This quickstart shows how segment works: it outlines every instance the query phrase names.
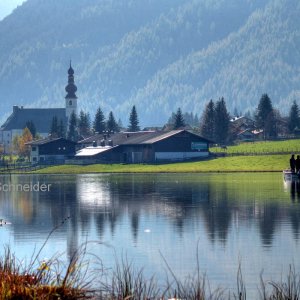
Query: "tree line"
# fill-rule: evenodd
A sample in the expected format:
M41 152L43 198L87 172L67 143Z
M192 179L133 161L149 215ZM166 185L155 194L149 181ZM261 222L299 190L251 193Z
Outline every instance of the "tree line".
M253 116L249 113L246 115L254 120L253 128L261 132L264 140L273 139L277 138L279 134L285 135L294 134L298 131L300 131L300 122L299 107L295 100L291 106L287 117L282 117L279 110L275 109L268 94L263 94L260 99ZM222 98L217 101L210 100L206 105L201 119L199 131L202 136L219 144L227 144L231 142L236 138L233 126L231 126L230 115L227 110L224 98Z
M49 133L51 137L64 137L70 140L77 141L85 138L91 135L91 134L108 132L106 133L113 133L121 131L124 128L120 119L117 122L113 112L110 111L106 120L105 116L100 106L96 111L95 116L93 121L91 121L90 114L85 112L81 110L78 117L73 111L70 117L68 127L66 131L61 120L59 122L56 116L53 117L52 122ZM133 105L129 117L129 124L127 130L132 132L139 131L140 129L138 116L135 105Z
M180 107L174 114L174 111L162 129L169 130L187 128L191 128L200 133L200 135L217 144L224 145L232 142L236 137L230 122L231 116L227 109L225 100L223 97L216 101L210 100L205 107L200 120L196 114L190 113L183 113ZM59 137L63 137L75 141L86 138L92 134L99 133L112 133L127 130L131 132L135 132L140 130L138 113L134 104L129 115L129 123L127 128L123 127L121 120L117 122L112 111L108 114L107 120L100 106L97 108L93 121L91 121L90 115L81 110L78 117L73 111L69 120L68 128L65 128L63 120L59 120L54 115L49 131L49 135L54 138ZM293 101L287 117L282 117L277 109L274 108L271 100L268 94L263 94L260 99L257 107L253 116L248 112L246 117L253 118L254 124L253 128L261 132L265 140L277 138L279 134L293 134L300 131L300 118L299 107L296 101ZM24 144L32 140L40 138L33 122L28 121L22 135L14 137L13 144L14 151L23 156L29 156L28 150Z

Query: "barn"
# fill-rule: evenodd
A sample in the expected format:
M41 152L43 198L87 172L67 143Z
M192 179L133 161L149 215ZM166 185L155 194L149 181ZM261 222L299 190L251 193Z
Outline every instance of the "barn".
M126 132L111 134L112 135L104 134L96 135L78 143L82 148L75 154L75 160L79 163L95 163L99 162L116 163L153 163L160 162L181 161L205 158L209 156L209 145L210 141L192 132L185 130L173 130L166 132L162 131L156 132L151 131L143 132Z

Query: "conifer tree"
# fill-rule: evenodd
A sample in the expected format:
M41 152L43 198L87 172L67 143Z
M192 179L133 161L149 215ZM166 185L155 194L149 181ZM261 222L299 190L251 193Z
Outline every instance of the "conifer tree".
M183 115L180 108L179 107L174 117L174 124L173 129L177 129L181 128L185 126L185 121L183 117Z
M230 119L229 114L227 110L225 101L223 97L218 101L216 102L215 109L215 113L214 117L215 123L215 128L214 132L215 140L218 144L226 144L228 139L229 133L229 125Z
M61 118L58 126L58 137L60 137L64 138L65 136L65 128L64 123L62 119Z
M35 124L34 124L32 120L26 122L26 126L29 130L31 133L33 138L35 138L37 133L36 130Z
M58 121L57 116L54 116L52 119L51 127L50 129L50 133L51 137L55 137L54 138L58 137Z
M118 124L118 131L121 131L123 127L123 124L121 119L119 117Z
M109 114L108 119L106 126L107 130L111 133L113 132L117 132L119 131L118 126L118 125L115 119L112 110Z
M273 135L274 130L274 124L275 120L274 115L273 108L271 100L267 94L263 94L260 99L258 106L256 110L255 120L256 122L256 126L264 131L264 137L265 139Z
M204 137L210 140L214 140L215 122L215 105L212 99L207 103L201 119L200 130L200 134Z
M67 136L69 140L76 141L78 140L77 123L77 118L75 112L73 111L70 117L69 124L68 132Z
M130 114L129 121L128 131L135 132L140 130L138 117L137 112L134 104L133 106Z
M105 127L105 118L103 113L100 107L99 107L96 112L95 117L93 124L93 128L95 132L100 133L104 132L106 128Z
M85 137L89 135L90 133L90 119L89 114L84 112L81 109L78 122L78 127L79 135L83 137Z
M292 106L291 106L288 118L288 128L290 133L293 133L295 128L298 127L299 129L300 125L299 109L298 105L294 99Z

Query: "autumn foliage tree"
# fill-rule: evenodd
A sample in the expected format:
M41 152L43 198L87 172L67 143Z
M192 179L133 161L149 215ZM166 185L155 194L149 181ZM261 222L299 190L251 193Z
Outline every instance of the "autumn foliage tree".
M25 144L33 140L33 137L29 129L26 127L23 131L22 135L21 136L17 135L14 137L13 142L13 147L15 152L21 157L28 157L29 159L30 153L30 147L27 145Z

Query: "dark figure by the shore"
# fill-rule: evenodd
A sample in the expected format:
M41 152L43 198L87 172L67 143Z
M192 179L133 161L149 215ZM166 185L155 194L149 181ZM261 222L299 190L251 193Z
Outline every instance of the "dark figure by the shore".
M292 154L290 160L290 168L293 173L295 173L296 161L294 157L294 154Z
M295 161L295 165L296 173L299 174L300 168L300 155L297 155L297 157Z

